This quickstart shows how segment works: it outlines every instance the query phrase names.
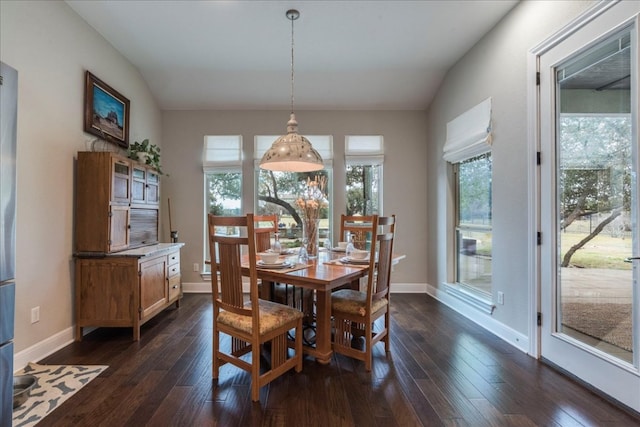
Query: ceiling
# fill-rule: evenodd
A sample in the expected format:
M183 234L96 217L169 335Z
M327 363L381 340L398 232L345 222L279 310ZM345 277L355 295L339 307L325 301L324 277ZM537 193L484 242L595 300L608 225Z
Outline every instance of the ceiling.
M66 0L67 4L129 60L142 74L162 110L225 109L288 109L291 101L291 23L284 14L293 7L300 11L300 18L294 22L294 110L326 109L403 110L426 109L449 68L516 5L518 0L418 1L164 1Z

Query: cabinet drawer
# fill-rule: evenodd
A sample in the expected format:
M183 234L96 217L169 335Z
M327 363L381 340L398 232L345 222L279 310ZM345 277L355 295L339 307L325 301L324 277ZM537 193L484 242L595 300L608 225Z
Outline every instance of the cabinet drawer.
M169 301L172 301L180 297L181 293L181 276L179 275L175 275L177 276L169 277L168 281L169 287Z
M177 265L179 266L180 262L180 252L178 251L175 252L168 255L168 266Z
M175 264L173 265L169 265L168 268L168 277L170 278L180 274L180 264Z

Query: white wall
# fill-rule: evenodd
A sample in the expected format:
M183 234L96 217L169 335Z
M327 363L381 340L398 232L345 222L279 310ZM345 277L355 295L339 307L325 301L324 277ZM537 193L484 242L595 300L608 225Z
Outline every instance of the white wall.
M131 100L130 141L148 138L161 145L161 114L139 72L62 1L1 1L0 6L0 60L18 70L19 90L17 165L17 250L15 341L16 354L39 345L57 346L68 342L72 337L74 299L72 246L73 228L74 160L77 152L86 150L85 144L94 137L83 132L84 72L89 70ZM40 306L40 323L30 324L30 308ZM42 357L42 348L32 352Z
M428 258L428 284L438 293L443 291L442 283L452 279L452 269L447 258L453 244L452 224L449 213L453 207L451 169L441 156L446 134L446 123L488 97L492 97L493 159L493 300L497 301L496 292L504 292L504 305L497 305L492 318L517 334L528 335L528 311L530 298L527 273L529 257L535 246L529 244L534 241L528 232L527 216L533 205L527 196L529 187L528 177L527 90L527 51L558 31L595 2L589 1L524 1L517 6L488 34L471 49L448 73L428 111L428 138L431 156L427 158L427 177L429 215L428 234L428 252L434 256ZM487 325L493 322L488 316L479 315L480 323Z
M333 135L334 139L334 225L338 221L340 213L345 212L345 186L344 137L350 134L380 134L384 136L385 151L384 174L384 215L396 214L398 223L394 251L408 256L394 269L392 282L420 284L423 291L426 277L426 218L431 210L426 203L425 182L428 176L423 162L427 156L425 115L423 111L296 111L300 134ZM245 158L253 159L253 143L255 134L279 135L285 132L289 111L164 111L163 116L163 169L170 175L163 183L163 206L167 205L166 198L171 197L173 227L179 231L179 240L188 244L182 249L183 283L203 282L199 274L193 272L191 265L202 262L204 246L204 184L202 166L204 135L242 134ZM253 211L254 178L253 160L245 166L243 187L246 196L243 201L245 213ZM169 230L165 229L162 235L169 236Z

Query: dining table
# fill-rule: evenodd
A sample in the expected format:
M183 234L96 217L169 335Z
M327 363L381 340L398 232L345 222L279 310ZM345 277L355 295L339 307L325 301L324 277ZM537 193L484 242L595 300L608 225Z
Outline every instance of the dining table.
M337 288L348 286L353 289L359 289L360 279L367 276L369 266L368 261L362 262L347 260L344 252L321 249L316 258L301 262L298 261L297 251L282 256L282 261L286 262L286 267L271 268L267 266L257 266L257 276L262 282L260 298L267 300L272 300L271 292L275 283L284 284L312 290L315 296L314 303L315 338L312 343L305 342L304 353L314 357L320 364L329 364L332 356L331 335L331 292ZM406 256L394 254L393 259L394 265Z

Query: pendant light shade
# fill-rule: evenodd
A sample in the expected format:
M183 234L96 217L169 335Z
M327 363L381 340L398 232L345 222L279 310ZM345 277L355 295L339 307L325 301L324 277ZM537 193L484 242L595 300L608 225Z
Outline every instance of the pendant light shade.
M293 109L294 98L293 94L294 80L294 22L299 16L299 12L294 9L286 11L286 16L291 22L291 113L290 118L287 124L287 134L278 138L264 154L260 163L260 168L274 171L297 172L307 172L320 170L324 167L322 159L318 152L314 149L310 141L303 136L298 134L298 126Z

